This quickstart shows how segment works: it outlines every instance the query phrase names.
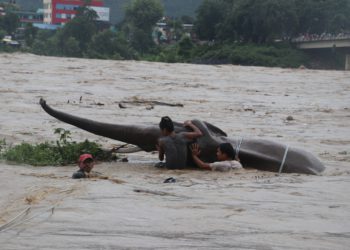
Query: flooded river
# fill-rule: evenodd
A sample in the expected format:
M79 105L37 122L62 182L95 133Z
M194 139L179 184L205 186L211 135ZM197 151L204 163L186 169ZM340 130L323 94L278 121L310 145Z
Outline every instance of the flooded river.
M320 158L328 169L320 176L269 173L251 169L222 173L193 170L163 170L152 167L157 161L157 154L139 153L128 155L129 163L102 163L94 167L97 171L109 176L109 180L74 180L70 178L77 166L55 167L38 167L11 165L5 162L0 163L0 249L256 249L348 249L350 242L350 141L350 72L336 71L320 71L223 65L218 66L121 61L93 60L66 58L42 57L26 54L0 54L0 138L11 144L26 142L35 143L57 139L52 130L60 127L71 131L73 139L77 141L87 139L96 141L109 149L120 142L96 136L56 120L45 113L38 104L40 97L44 97L52 107L80 116L104 122L131 124L157 124L162 116L167 115L179 122L195 118L207 121L221 128L231 137L268 139L308 150ZM150 105L152 101L183 105L174 106ZM169 177L174 177L178 182L167 184L162 182ZM119 109L120 102L125 102L125 108Z

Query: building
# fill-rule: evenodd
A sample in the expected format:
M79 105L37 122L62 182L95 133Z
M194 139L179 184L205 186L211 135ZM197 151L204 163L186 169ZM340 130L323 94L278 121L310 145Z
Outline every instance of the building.
M84 0L43 0L44 6L44 23L57 25L66 23L75 17L78 8L84 5ZM105 21L109 21L109 8L102 7L104 6L103 0L92 0L89 6L91 9L95 10L98 16L98 20Z
M11 12L15 14L19 17L21 24L32 23L43 23L43 10L41 9L37 9L39 10L35 12L23 11L13 11Z

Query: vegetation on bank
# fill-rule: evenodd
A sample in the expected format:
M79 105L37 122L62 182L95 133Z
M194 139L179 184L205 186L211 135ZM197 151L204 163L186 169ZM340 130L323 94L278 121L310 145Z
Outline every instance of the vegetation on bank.
M11 147L7 146L4 140L0 141L0 158L9 162L20 164L27 164L35 166L58 166L62 165L75 164L80 155L86 153L92 154L97 160L104 161L108 161L112 160L112 153L103 150L97 143L86 140L83 142L76 142L71 140L70 132L61 128L55 130L55 134L57 134L59 138L54 142L46 142L34 145L24 142L18 145Z
M251 65L257 66L278 67L291 67L295 68L301 65L308 65L308 57L302 52L294 49L287 45L280 44L278 45L257 45L252 43L246 44L239 44L231 43L211 45L199 45L191 47L187 45L183 45L184 40L188 40L185 38L176 45L164 47L156 54L145 55L143 59L153 61L172 63L179 62L187 63L210 64L230 64L250 66Z
M40 55L77 57L107 59L124 59L145 60L167 62L180 62L214 64L227 63L246 65L292 67L307 66L312 65L311 60L317 57L307 55L293 47L291 39L301 33L321 34L326 32L335 33L341 32L350 27L350 0L344 0L268 0L264 1L256 0L206 0L199 6L194 24L194 29L191 39L182 27L182 22L185 18L175 20L169 19L165 21L176 36L171 41L163 42L152 34L154 24L163 17L164 11L159 0L133 0L126 8L124 20L113 29L97 21L95 12L85 7L80 8L76 17L60 29L56 31L39 30L28 24L23 35L26 46L22 50ZM13 25L7 28L5 18L0 19L0 36L13 30ZM339 64L339 55L335 52L328 57ZM0 45L0 50L12 50ZM6 17L7 19L16 20L13 15Z

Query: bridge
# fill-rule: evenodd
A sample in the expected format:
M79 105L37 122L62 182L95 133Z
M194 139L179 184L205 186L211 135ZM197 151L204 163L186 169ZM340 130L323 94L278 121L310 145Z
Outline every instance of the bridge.
M293 43L296 44L297 48L304 50L319 49L334 49L334 48L343 50L346 54L345 59L345 70L349 70L350 72L350 34L344 35L346 34L341 34L336 36L328 35L312 35L302 36L298 38L292 40Z

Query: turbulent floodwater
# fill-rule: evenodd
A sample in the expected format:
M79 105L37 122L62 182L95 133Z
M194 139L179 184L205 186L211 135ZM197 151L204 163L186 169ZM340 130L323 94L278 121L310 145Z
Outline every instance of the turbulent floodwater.
M196 118L215 124L232 137L269 139L305 149L320 157L327 167L322 176L287 174L277 176L273 173L250 170L226 173L219 173L191 170L171 171L155 169L153 165L157 160L157 154L136 153L128 156L130 163L106 163L97 165L96 170L110 177L110 180L75 180L69 179L76 166L38 168L0 163L0 249L174 249L347 249L350 244L350 177L350 73L339 71L317 71L256 67L188 65L125 61L109 61L42 57L26 54L0 54L0 138L10 143L49 141L55 139L53 128L62 127L71 131L74 140L92 139L108 148L121 143L96 136L62 123L47 115L37 103L42 96L55 108L91 119L113 123L154 124L159 122L161 116L170 115L176 122ZM137 101L157 101L185 105L175 107L134 103ZM167 177L176 177L177 183L162 184ZM119 109L119 102L125 102L126 109ZM293 120L287 121L287 116L293 116Z

